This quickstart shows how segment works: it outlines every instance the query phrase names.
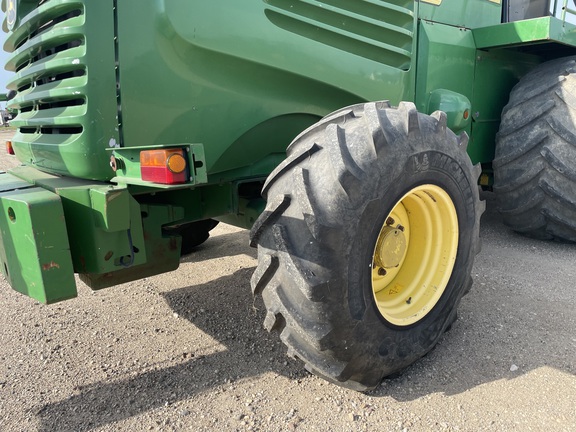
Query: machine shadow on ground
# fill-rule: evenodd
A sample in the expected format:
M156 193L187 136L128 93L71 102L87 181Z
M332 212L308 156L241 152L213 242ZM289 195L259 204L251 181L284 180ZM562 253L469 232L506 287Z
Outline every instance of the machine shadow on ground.
M454 395L465 392L477 386L499 380L514 379L541 367L551 367L568 374L576 374L574 359L574 311L559 312L554 297L533 297L540 285L550 285L549 276L541 269L540 281L529 287L513 272L505 278L506 269L516 265L516 256L508 257L508 247L518 251L527 250L528 258L534 257L533 248L537 248L548 257L576 256L575 246L529 240L510 232L504 228L490 201L488 210L483 218L482 231L484 250L478 257L474 269L475 282L472 291L462 301L458 320L433 351L396 378L384 380L378 388L368 393L373 397L390 397L399 402L413 400L435 393ZM224 346L225 350L205 356L191 354L178 365L146 371L128 379L100 383L80 390L79 394L62 401L41 407L38 413L42 431L60 430L59 418L80 418L71 430L89 430L149 411L218 388L222 391L243 380L271 373L295 380L314 380L319 379L307 373L300 362L289 359L277 334L269 334L261 327L266 312L261 301L253 299L250 288L252 268L240 268L232 274L218 277L204 284L176 289L163 294L166 302L173 311ZM255 250L247 247L245 231L213 237L198 253L184 258L184 262L198 262L215 257L245 254L255 257ZM560 337L546 338L552 332L560 332ZM510 371L511 365L518 365L518 370ZM566 327L566 313L571 324ZM309 397L318 397L317 391Z

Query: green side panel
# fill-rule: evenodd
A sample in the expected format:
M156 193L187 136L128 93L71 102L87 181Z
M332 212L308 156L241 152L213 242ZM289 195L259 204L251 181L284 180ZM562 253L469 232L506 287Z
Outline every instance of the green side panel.
M455 26L459 26L469 28L477 28L496 24L501 22L501 0L420 0L419 13L419 18L431 21Z
M89 189L90 199L92 209L95 210L95 215L96 225L106 231L110 232L126 230L130 228L130 212L126 210L130 208L131 197L126 189L97 188L99 189Z
M44 303L52 303L71 298L77 294L70 251L61 200L55 193L36 187L3 172L0 176L0 227L1 236L0 251L1 270L13 289Z
M413 75L411 67L415 42L415 2L410 0L364 1L334 0L311 1L255 0L125 0L118 3L119 76L122 105L123 146L131 147L180 143L200 143L204 146L209 182L227 181L235 177L266 176L270 163L260 163L273 154L283 155L289 142L305 128L329 112L347 105L367 100L390 99L394 103L413 98Z
M102 200L101 195L102 191L94 188L81 188L67 187L58 190L67 216L67 227L70 237L70 241L75 271L79 273L92 272L103 273L121 269L129 262L135 265L145 263L145 247L141 221L139 204L127 192L123 199L111 204L108 208L101 206L109 202L111 198L119 199L112 195ZM122 215L114 222L114 215ZM106 226L107 221L111 224ZM127 225L123 224L128 221Z
M161 227L182 217L184 213L179 209L164 205L142 205L140 208L143 215L143 227L145 243L145 249L138 253L145 254L145 263L140 265L135 264L109 272L92 273L88 272L80 273L80 279L93 289L100 289L126 282L174 270L178 268L180 260L181 236L171 236L163 233Z
M141 205L158 205L172 208L184 212L178 217L175 215L168 221L162 223L175 222L178 224L212 218L227 214L234 213L238 210L238 199L239 193L232 183L227 182L223 184L214 184L192 189L172 190L168 190L160 194L148 195L138 195ZM256 192L260 193L260 187Z
M13 139L14 149L20 161L48 172L96 180L109 180L114 174L109 166L106 148L119 142L114 43L114 17L113 0L82 1L78 0L52 0L43 2L19 2L17 26L7 37L3 48L10 53L5 69L16 73L6 87L17 92L16 97L9 102L8 108L18 110L18 115L10 124L19 128Z
M498 47L526 45L534 45L539 43L556 42L571 47L576 47L576 26L560 20L554 17L544 17L481 28L474 30L474 36L478 48L482 49Z
M502 109L508 102L510 91L520 78L541 61L538 57L513 50L494 50L490 51L478 51L474 84L474 102L473 106L474 118L472 129L472 134L468 148L468 152L473 162L489 163L494 159L495 137L499 127Z
M474 83L474 114L471 141L468 151L473 161L486 164L491 162L494 156L495 138L500 122L501 111L508 101L510 91L520 78L541 62L564 56L576 54L576 26L552 17L544 17L474 29L473 33L475 43L478 47L476 69Z
M238 207L237 212L219 217L215 218L220 221L228 224L247 229L251 228L256 220L265 209L266 205L266 201L262 198L259 198L250 200L240 199L238 203Z
M433 95L438 89L444 89L462 95L470 101L473 101L473 88L476 51L472 31L436 23L421 21L419 26L418 59L417 68L416 97L415 102L419 111L430 114L434 105L430 103ZM459 122L453 121L454 124L462 125L460 131L470 132L470 122Z

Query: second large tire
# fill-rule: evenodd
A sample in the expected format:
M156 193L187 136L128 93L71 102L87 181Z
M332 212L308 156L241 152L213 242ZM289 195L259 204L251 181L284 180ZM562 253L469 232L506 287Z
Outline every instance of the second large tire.
M527 74L512 90L509 102L503 111L500 129L497 135L495 158L493 162L494 172L494 191L497 197L498 208L503 217L504 223L516 231L537 238L576 242L576 56L543 63Z
M209 238L211 230L217 226L219 222L213 219L204 220L193 222L173 229L172 232L179 234L182 238L181 256L187 255L193 252L197 247L205 242Z
M461 298L470 287L473 259L479 248L479 218L484 206L479 200L477 187L478 169L474 169L465 151L467 138L455 136L446 126L446 114L438 112L430 116L419 114L412 103L401 103L398 109L382 102L355 106L335 112L303 133L289 146L287 159L269 177L263 191L268 206L251 231L252 246L258 246L258 266L252 278L253 292L262 294L267 310L265 328L279 330L290 355L303 360L308 370L334 383L357 390L373 389L386 376L404 369L431 350L456 317L456 310Z

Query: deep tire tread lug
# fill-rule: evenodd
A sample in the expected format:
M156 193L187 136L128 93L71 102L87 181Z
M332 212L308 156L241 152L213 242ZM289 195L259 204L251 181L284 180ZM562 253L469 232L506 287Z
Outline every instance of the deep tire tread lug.
M307 226L314 238L318 238L320 231L320 224L318 220L319 216L315 213L314 208L315 207L312 203L312 195L310 192L309 175L307 170L300 168L295 168L293 178L294 184L294 188L296 192L296 197L300 210L302 213Z
M265 287L265 286L269 284L279 267L279 262L278 257L269 253L261 253L258 265L251 278L251 284L253 295L260 295Z
M559 202L560 204L569 209L576 212L576 191L571 190L572 194L566 193L564 188L567 187L566 182L561 182L565 184L559 185L559 181L554 182L547 178L542 178L539 183L539 185L543 192L555 201Z
M277 178L282 176L296 166L302 161L311 157L315 153L322 149L317 143L313 143L310 145L297 149L270 174L262 189L262 197L267 198L270 185Z
M507 193L514 192L525 186L537 183L538 179L545 170L545 165L541 159L539 159L528 165L526 170L521 171L521 173L517 175L512 174L507 177L502 177L494 176L500 180L494 184L494 190L502 196Z
M292 198L288 195L277 195L267 202L266 208L260 217L256 221L252 227L250 233L250 247L256 247L263 231L275 223L275 222L289 206Z
M560 83L565 80L565 75L554 77L556 78L542 83L542 81L538 82L538 84L527 91L522 93L520 98L516 100L516 104L523 104L530 101L540 95L549 91Z
M574 130L570 130L561 120L555 117L550 117L545 119L551 128L561 139L575 148L576 148L576 134Z
M475 179L479 179L479 178L482 173L482 168L480 163L479 163L475 165L474 164L473 170L473 174L475 178Z
M469 137L467 133L466 132L462 132L462 133L458 135L458 145L461 146L466 152L469 142ZM480 175L479 173L478 177Z
M511 120L507 122L502 121L500 132L503 135L508 135L534 122L547 113L553 109L556 105L554 100L550 99L543 103L539 106L532 112L527 115L526 116L524 112L520 113L520 109L517 115L513 116Z
M406 119L405 124L405 133L409 135L421 132L420 131L420 127L419 114L414 103L410 102L400 102L398 109L401 114L405 116Z
M537 136L533 136L527 131L523 130L518 133L505 137L499 134L496 138L500 139L500 147L497 147L496 151L496 155L492 163L494 168L500 168L512 163L517 163L519 159L530 153L533 149L541 147L549 137L550 132L546 129L542 129L536 132Z
M296 257L295 251L293 251L288 240L288 236L284 227L280 225L273 225L272 230L276 245L282 254L282 261L286 270L290 275L293 282L307 299L314 301L318 298L324 298L325 294L324 290L327 286L323 283L315 280L315 275L310 269L304 268Z
M552 168L572 182L576 182L576 167L573 163L573 159L565 157L566 153L562 151L557 151L551 146L544 146L541 152L542 156L548 163Z
M338 157L331 151L331 159L335 165L336 158L343 162L343 168L358 180L362 180L364 177L364 173L360 166L356 162L352 156L348 147L347 143L345 130L341 126L335 125L327 127L327 131L330 133L333 145L328 148L333 149L337 149L339 152Z
M436 129L437 133L445 133L447 128L447 114L444 112L439 110L432 113L431 117L437 120Z
M327 128L326 133L327 139L333 144L327 148L331 163L334 169L334 173L343 191L345 192L349 199L353 199L359 192L359 180L363 180L364 173L355 161L350 153L347 145L345 131L339 125L332 125Z
M281 314L268 311L263 324L264 328L269 332L277 331L282 332L286 325L286 322L284 318Z

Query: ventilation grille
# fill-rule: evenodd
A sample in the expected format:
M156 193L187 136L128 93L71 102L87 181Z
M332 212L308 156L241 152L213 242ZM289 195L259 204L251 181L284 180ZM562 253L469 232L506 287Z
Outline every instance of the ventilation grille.
M80 1L63 0L57 1L39 0L37 6L20 19L18 26L5 42L5 49L12 53L5 68L17 73L8 85L9 89L16 91L16 96L9 103L10 108L18 110L18 115L10 124L19 128L19 132L25 134L62 135L62 143L70 139L70 135L80 134L83 129L81 120L86 111L86 98L84 91L87 81L86 65L84 63L85 52L84 23L84 6ZM58 144L58 140L50 139L51 143Z
M398 0L293 0L265 0L267 18L276 25L286 30L323 44L403 70L409 69L412 51L414 31L414 1Z

